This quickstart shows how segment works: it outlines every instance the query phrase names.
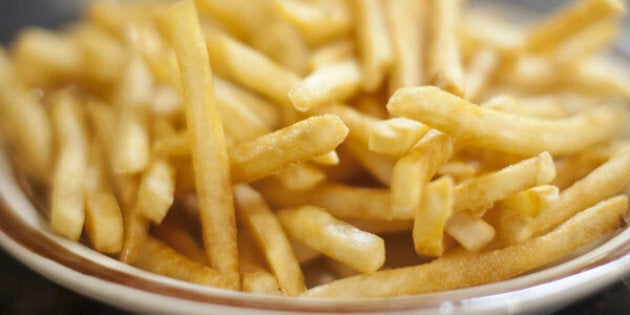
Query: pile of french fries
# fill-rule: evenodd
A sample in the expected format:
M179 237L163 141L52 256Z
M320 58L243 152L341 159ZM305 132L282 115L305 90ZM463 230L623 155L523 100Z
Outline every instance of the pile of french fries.
M628 202L624 190L630 183L630 142L625 140L630 92L630 76L607 57L626 8L623 0L576 0L528 24L516 24L495 13L452 0L186 0L178 1L93 2L80 20L60 30L25 28L7 48L0 48L0 131L18 170L43 193L46 206L43 210L53 232L142 269L194 283L260 294L314 297L382 297L425 293L490 283L515 277L565 256L623 226Z

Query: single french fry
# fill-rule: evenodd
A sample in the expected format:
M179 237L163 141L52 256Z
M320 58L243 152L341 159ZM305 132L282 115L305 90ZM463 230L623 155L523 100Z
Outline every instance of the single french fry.
M466 210L476 213L475 209L489 205L498 200L506 198L520 191L551 182L555 176L555 166L552 158L546 151L536 156L511 165L498 171L471 178L460 183L454 188L454 203L453 207L455 211Z
M309 160L311 161L318 164L328 166L334 165L338 165L340 161L339 155L338 154L336 150L332 150L327 153L321 154L314 157Z
M368 149L367 145L353 137L349 137L343 144L365 170L377 180L385 186L390 186L392 179L392 173L395 161L394 159L385 155L374 152Z
M176 54L182 75L185 104L186 118L189 134L193 165L195 172L195 180L199 203L199 209L204 245L210 266L225 274L234 282L230 287L238 287L238 259L235 214L232 196L229 161L222 124L216 106L216 98L214 94L212 82L212 72L208 63L208 54L194 3L190 1L182 1L170 7L163 22L168 32L168 38Z
M279 126L280 120L280 114L277 106L257 95L241 87L219 77L215 77L216 92L218 97L240 104L245 107L246 107L258 117L268 128L274 130Z
M138 189L137 206L142 214L148 219L158 224L163 220L174 201L175 181L175 169L167 161L156 159L151 164L147 170L143 174Z
M283 109L292 108L288 93L292 87L296 85L300 80L299 75L287 68L279 64L260 52L225 34L222 34L217 31L207 30L205 36L212 68L225 78L231 80L255 91L282 105L286 105ZM273 81L268 79L273 77Z
M445 225L445 232L456 240L469 251L476 252L482 249L483 247L491 242L495 235L495 229L487 222L468 211L456 211L448 219Z
M298 74L304 74L308 66L308 60L310 56L310 49L307 42L299 31L293 25L288 22L278 18L273 18L264 27L258 28L248 41L251 46L285 67Z
M452 137L440 132L433 131L428 133L417 143L413 149L396 161L393 168L391 182L392 206L392 212L400 216L413 215L418 207L423 187L435 174L440 166L448 160L455 154L456 148L455 140Z
M336 148L346 137L348 129L339 118L333 115L328 115L313 116L269 134L264 135L251 141L237 145L230 150L232 181L237 182L249 182L274 173L293 163L301 162L318 155L326 153Z
M353 268L363 272L372 272L381 267L385 259L385 252L383 239L373 234L361 231L349 224L339 220L327 213L324 209L312 206L304 206L299 208L280 210L277 214L281 224L289 236L298 240L320 251L326 255L342 262Z
M308 62L308 67L311 71L317 69L324 65L337 63L341 61L346 60L354 56L354 42L348 39L340 39L318 47L312 52Z
M331 297L338 298L395 296L426 293L473 286L511 278L556 260L595 240L615 230L619 225L628 205L627 197L619 196L602 202L575 216L550 233L506 248L473 255L465 255L435 260L430 263L401 268L380 271L334 281L308 290L301 296L308 297ZM433 281L429 279L440 279L440 281Z
M366 146L369 142L369 135L370 131L379 120L371 115L362 112L348 105L342 104L333 104L331 105L318 108L313 112L320 114L324 113L333 114L339 117L349 129L349 136L357 140Z
M441 178L424 186L421 199L420 204L415 214L414 225L412 232L415 250L419 255L433 257L438 257L442 255L444 251L444 230L447 222L453 210L453 180L448 177L441 177Z
M472 177L479 172L480 167L464 161L455 160L451 160L441 165L438 169L436 174L442 176L448 176L454 179L455 182L458 183L463 181Z
M76 96L69 90L63 90L52 97L51 119L58 142L58 147L52 174L51 187L50 224L53 231L69 239L78 240L83 229L85 217L84 183L87 170L89 149L86 129L82 110Z
M310 189L323 182L326 178L324 171L307 163L301 163L299 164L294 164L286 168L274 175L274 176L282 185L290 190L297 191Z
M78 47L76 42L69 36L41 28L37 27L33 27L24 30L20 33L13 48L13 57L17 74L27 85L39 87L61 85L65 81L75 78L81 71L82 64L81 51Z
M471 6L467 6L465 11L459 28L460 34L462 53L468 57L475 51L482 47L489 48L497 52L503 57L510 57L522 49L525 41L526 33L523 26L518 23L513 23L509 16L503 16L496 13Z
M154 237L163 242L174 250L201 264L207 264L207 260L206 255L202 247L194 238L186 228L180 215L172 215L172 214L165 217L163 221L158 225L152 225L151 232Z
M315 107L330 103L343 101L352 95L359 89L362 78L358 63L354 60L350 59L337 63L324 65L316 69L295 86L288 92L293 105L298 111L307 111Z
M119 140L114 143L112 159L112 165L116 172L132 174L142 172L150 163L150 140L149 131L147 127L149 110L149 105L152 100L154 82L150 72L144 61L138 54L134 54L130 58L117 91L116 100L116 109L118 120L115 138Z
M630 146L626 145L621 148L606 162L598 167L586 176L561 192L558 197L557 201L547 208L541 211L537 217L532 221L528 228L532 236L542 235L554 228L572 216L584 209L589 207L602 200L610 197L622 191L627 187L630 182L630 178L626 175L630 170Z
M393 52L390 35L388 29L383 8L382 2L378 0L352 0L354 14L357 48L363 75L363 82L362 87L364 91L369 92L375 91L382 83L389 72L394 57Z
M85 220L84 225L85 231L93 248L100 252L111 254L116 254L122 249L123 239L123 224L122 213L119 205L106 172L106 165L103 157L104 151L99 142L92 142L90 148L84 186L85 196Z
M239 270L241 274L241 291L258 294L277 295L282 295L283 293L276 278L271 272L265 263L265 260L247 230L240 229L238 235L239 263Z
M431 128L416 121L400 117L379 121L371 126L369 137L368 148L372 151L394 157L400 157L411 149Z
M225 131L225 134L236 142L248 141L265 134L271 132L271 130L268 125L263 122L259 117L247 107L241 104L238 99L233 98L233 96L228 93L223 93L219 92L217 87L217 98L218 104L217 108L221 117ZM247 128L243 128L243 126L248 126Z
M575 153L594 144L609 140L621 133L627 119L621 108L614 106L603 106L563 119L553 121L521 117L479 107L463 99L434 87L400 88L388 103L388 110L393 114L415 119L444 132L465 143L505 152L529 155L547 151L554 155L559 155Z
M490 49L481 49L472 55L469 64L464 72L464 76L466 84L466 90L464 94L467 99L475 101L491 81L496 72L501 60L499 55L494 51Z
M428 52L428 64L427 66L430 80L433 84L454 94L460 96L464 96L465 92L464 74L461 57L460 45L457 38L457 23L460 16L460 0L443 0L431 2L430 10L431 18L435 20L430 27L431 31Z
M601 96L606 95L618 95L627 99L630 98L630 76L614 64L600 58L590 58L575 65L572 69L568 70L562 78L568 81L568 85L576 87L589 92L593 94Z
M540 212L542 210L548 207L558 199L559 193L558 187L551 185L540 185L524 190L513 195L498 202L498 205L519 213L532 217L536 217Z
M390 194L388 190L380 188L372 188L356 187L342 184L324 183L310 189L302 191L293 191L269 181L257 184L256 187L274 207L295 207L308 204L318 206L324 208L329 212L336 217L344 219L366 219L379 220L412 219L414 214L400 217L396 217L390 210Z
M619 22L617 18L603 20L588 27L576 34L570 37L558 46L553 53L553 59L557 62L564 65L579 62L593 55L598 51L609 46L617 34L619 29L618 24Z
M401 87L418 86L424 84L424 44L427 41L425 31L428 25L425 25L426 11L428 8L427 1L404 0L402 1L388 1L384 2L387 15L387 21L390 29L394 56L388 89L390 95Z
M80 74L90 85L92 89L104 94L107 92L107 88L111 87L115 80L119 78L122 73L119 69L124 69L126 55L122 43L113 35L103 28L94 24L86 23L72 30L71 35L80 51L82 56L81 61L82 65Z
M239 185L234 188L235 200L239 216L239 220L249 232L260 249L273 273L276 277L280 286L285 294L293 296L299 294L305 290L304 279L299 263L293 254L291 245L276 216L273 212L266 204L261 195L249 186Z
M624 1L616 0L579 0L570 3L547 16L533 25L529 31L526 41L526 49L537 52L542 52L550 50L569 37L589 26L622 14L625 10L625 5Z
M352 21L350 9L346 3L342 1L321 0L317 1L307 2L291 0L280 0L274 2L274 9L281 17L296 27L308 42L312 45L317 45L346 34L350 31Z
M199 263L185 256L178 253L160 241L150 236L142 247L139 257L133 264L142 269L169 277L199 284L228 289L237 289L232 277L205 265Z
M272 13L272 6L273 2L269 0L252 1L246 0L235 0L231 1L213 0L196 0L195 3L201 15L210 17L219 21L219 23L237 37L242 39L246 39L257 33L259 29L264 28L269 20Z
M111 254L116 254L122 249L123 239L123 219L121 210L115 195L111 192L99 190L86 193L85 220L85 230L94 249L100 252Z
M570 186L578 180L587 175L599 166L609 160L612 156L619 148L614 145L608 145L601 147L594 147L556 161L557 177L550 183L562 190Z
M0 131L14 152L18 165L30 176L43 183L47 182L50 174L52 157L53 137L51 133L51 123L44 107L33 94L29 94L25 86L19 82L13 64L4 49L0 46Z

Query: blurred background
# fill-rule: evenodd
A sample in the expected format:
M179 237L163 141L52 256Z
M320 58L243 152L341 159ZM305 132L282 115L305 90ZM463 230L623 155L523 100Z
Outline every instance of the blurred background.
M0 314L127 314L114 307L93 300L59 286L36 274L0 250ZM77 16L81 11L81 0L0 0L0 43L7 44L14 36L16 30L29 25L38 25L48 27L55 27ZM561 315L576 314L630 314L630 276L591 296L565 308L555 314ZM539 1L527 1L526 5L537 11L545 11L562 4L565 0L541 0ZM620 51L630 58L630 20L626 19L622 38L627 39L619 44Z

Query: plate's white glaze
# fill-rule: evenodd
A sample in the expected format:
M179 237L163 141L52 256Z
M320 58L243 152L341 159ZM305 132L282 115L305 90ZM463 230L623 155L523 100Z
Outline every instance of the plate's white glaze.
M96 252L81 244L69 241L55 235L50 230L46 221L32 204L17 182L4 150L0 146L0 246L29 267L56 282L82 294L133 312L172 314L293 314L343 312L347 313L362 312L373 314L390 314L394 312L401 314L488 314L499 313L530 314L553 311L600 289L620 279L630 273L630 228L626 228L585 253L552 267L510 280L488 285L433 294L381 299L324 300L258 296L200 286L152 274L124 264Z

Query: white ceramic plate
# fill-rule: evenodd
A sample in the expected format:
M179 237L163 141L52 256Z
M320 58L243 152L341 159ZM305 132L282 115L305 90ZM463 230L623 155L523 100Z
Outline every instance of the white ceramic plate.
M80 244L66 240L52 233L45 219L37 210L17 179L4 150L0 145L0 246L23 263L51 280L87 296L132 312L160 314L279 314L329 313L412 314L537 314L552 312L595 292L621 279L630 273L630 228L624 228L608 238L559 263L511 280L476 287L424 295L378 299L326 300L258 296L206 287L171 279L140 270L98 253Z

